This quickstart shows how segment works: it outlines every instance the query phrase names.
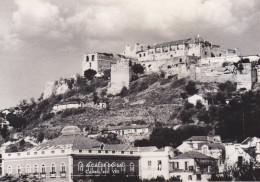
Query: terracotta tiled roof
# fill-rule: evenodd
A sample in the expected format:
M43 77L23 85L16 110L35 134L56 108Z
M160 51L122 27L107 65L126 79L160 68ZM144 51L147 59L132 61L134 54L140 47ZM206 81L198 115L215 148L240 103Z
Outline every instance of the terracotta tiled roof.
M104 147L105 150L109 150L122 151L126 151L131 150L132 146L131 145L121 144L105 144Z
M180 155L175 157L175 159L215 159L213 158L198 152L194 151L188 151L190 152L186 152Z
M139 150L141 152L153 152L157 150L158 150L158 148L154 146L149 146L145 147L133 147L134 150Z
M103 143L96 141L98 140L91 139L82 135L62 135L52 140L42 144L37 147L38 148L49 148L57 146L67 145L71 145L71 148L74 149L89 149L98 147Z

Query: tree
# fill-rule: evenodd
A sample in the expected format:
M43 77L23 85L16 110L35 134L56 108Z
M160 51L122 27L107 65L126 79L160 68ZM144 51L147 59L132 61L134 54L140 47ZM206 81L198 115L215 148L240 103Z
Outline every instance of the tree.
M41 132L37 135L37 139L39 143L40 142L41 143L44 139L44 134L45 133Z
M107 80L109 80L111 76L111 70L109 69L105 70L103 72L104 75L103 78Z
M122 97L126 96L128 92L127 88L124 86L121 90L119 94L118 95Z
M96 71L92 69L89 69L85 71L84 74L85 78L91 80L93 80L94 76L98 73Z
M192 123L193 122L192 117L194 115L195 111L192 107L191 109L186 110L182 110L179 117L180 117L180 119L184 124L188 123Z
M132 65L132 69L135 74L143 74L144 73L144 69L145 69L141 64L135 63L137 64Z
M149 146L149 141L146 139L143 139L139 140L135 140L134 145L136 147L142 147Z
M203 103L202 105L201 100L198 100L196 104L195 108L199 110L202 108L203 108Z
M198 93L198 89L196 87L196 83L193 81L189 81L185 88L185 92L186 91L188 95L193 95Z
M26 125L26 119L20 116L14 115L16 114L9 113L6 117L6 119L11 123L9 124L15 128L19 129Z
M93 92L93 100L94 104L97 104L98 102L98 98L99 100L97 93L98 92Z

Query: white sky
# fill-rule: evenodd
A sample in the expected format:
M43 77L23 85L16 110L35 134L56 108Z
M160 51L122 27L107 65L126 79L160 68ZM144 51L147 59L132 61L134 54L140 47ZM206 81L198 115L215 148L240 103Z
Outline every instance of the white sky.
M260 40L259 32L260 14L260 0L255 0L0 0L0 109L17 105L21 99L38 98L45 86L46 81L52 81L64 77L71 77L75 74L81 72L82 53L86 52L97 51L119 53L123 51L125 44L131 44L136 42L153 44L159 42L189 38L198 34L205 39L227 48L239 48L243 54L259 54Z

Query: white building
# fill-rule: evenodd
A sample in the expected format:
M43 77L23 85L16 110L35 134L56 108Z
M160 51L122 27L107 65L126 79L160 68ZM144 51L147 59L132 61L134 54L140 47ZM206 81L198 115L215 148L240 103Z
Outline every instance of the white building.
M135 134L139 135L142 134L146 134L150 132L151 130L151 126L150 124L148 125L139 125L123 126L112 126L108 128L108 132L115 133L119 135L124 135Z
M190 151L182 154L170 160L170 176L174 176L177 177L183 181L206 181L210 178L212 174L214 174L218 173L217 161L218 160L198 152L194 151Z
M140 169L140 173L141 179L148 179L155 178L159 176L163 176L166 180L170 178L169 170L170 172L169 160L174 157L174 155L173 148L169 147L158 149L155 147L141 147L139 148L140 154L140 164L141 168Z
M81 101L71 101L69 102L65 102L57 104L54 105L52 110L54 111L52 112L56 112L61 111L67 109L79 108L83 108L85 105L85 103Z
M207 108L208 104L208 101L205 99L200 95L195 94L192 96L188 97L188 102L194 105L195 107L198 101L200 101L202 105L206 106Z

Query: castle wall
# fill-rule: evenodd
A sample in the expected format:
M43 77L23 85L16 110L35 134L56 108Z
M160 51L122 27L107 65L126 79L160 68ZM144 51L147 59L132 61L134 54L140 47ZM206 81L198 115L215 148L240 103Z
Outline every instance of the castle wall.
M129 60L127 59L120 59L122 60L118 60L116 64L112 64L111 67L111 85L109 89L108 88L108 93L113 94L119 94L123 87L129 88L130 78L131 74L130 73Z
M243 67L243 70L242 71L238 71L237 74L237 89L246 88L246 90L251 90L252 86L252 82L251 67L251 63L242 63Z

